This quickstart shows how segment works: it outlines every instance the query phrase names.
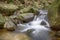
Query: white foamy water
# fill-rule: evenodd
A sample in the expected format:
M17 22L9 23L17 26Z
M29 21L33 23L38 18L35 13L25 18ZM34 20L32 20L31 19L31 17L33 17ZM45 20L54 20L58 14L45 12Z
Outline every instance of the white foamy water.
M51 30L50 29L50 25L49 25L47 16L48 12L47 10L39 10L39 12L40 12L38 16L35 16L34 20L30 22L23 25L24 24L19 24L16 26L20 27L19 30L20 28L22 29L18 31L22 32L26 32L31 29L34 29L34 31L30 33L32 34L30 34L33 40L50 40L49 33ZM41 24L43 21L43 25ZM45 23L45 24L44 25L44 23Z

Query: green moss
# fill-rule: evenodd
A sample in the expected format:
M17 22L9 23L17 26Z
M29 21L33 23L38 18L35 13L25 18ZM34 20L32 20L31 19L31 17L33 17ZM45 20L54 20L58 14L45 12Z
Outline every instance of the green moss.
M0 3L0 9L1 7L0 11L1 9L10 10L14 10L18 9L18 6L14 5L15 4L10 4Z
M58 23L58 20L60 20L60 17L59 18L60 15L58 15L59 13L58 12L59 8L58 8L60 4L60 1L57 2L56 0L51 6L50 4L49 10L49 14L48 14L51 26L55 25L53 26L60 25L60 21Z

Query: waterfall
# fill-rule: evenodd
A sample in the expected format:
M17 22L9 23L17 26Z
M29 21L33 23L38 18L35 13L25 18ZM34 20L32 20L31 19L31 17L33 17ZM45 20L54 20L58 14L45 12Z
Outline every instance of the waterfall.
M35 29L30 33L29 34L33 40L50 40L49 34L51 30L50 31L50 26L48 20L47 13L48 15L48 10L39 10L39 15L38 16L36 15L33 20L33 21L30 22L23 25L24 24L18 24L18 28L19 26L23 28L20 29L23 29L18 31L22 32L27 32L29 30Z

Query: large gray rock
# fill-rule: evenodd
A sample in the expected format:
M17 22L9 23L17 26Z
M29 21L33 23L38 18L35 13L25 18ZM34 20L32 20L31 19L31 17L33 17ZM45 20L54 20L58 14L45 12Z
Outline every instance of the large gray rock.
M26 13L18 15L18 18L25 22L29 22L29 21L33 20L34 16L34 14L32 13Z

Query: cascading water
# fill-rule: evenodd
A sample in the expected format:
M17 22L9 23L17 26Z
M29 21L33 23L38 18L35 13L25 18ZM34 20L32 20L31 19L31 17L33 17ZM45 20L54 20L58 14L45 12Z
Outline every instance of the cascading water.
M48 22L47 13L48 15L48 10L39 10L39 15L37 16L35 16L34 20L30 22L23 25L24 24L19 24L16 26L21 27L19 29L21 30L16 29L19 31L22 32L27 32L29 30L34 29L30 34L29 32L30 37L34 40L51 40L49 36L50 30L50 26Z

